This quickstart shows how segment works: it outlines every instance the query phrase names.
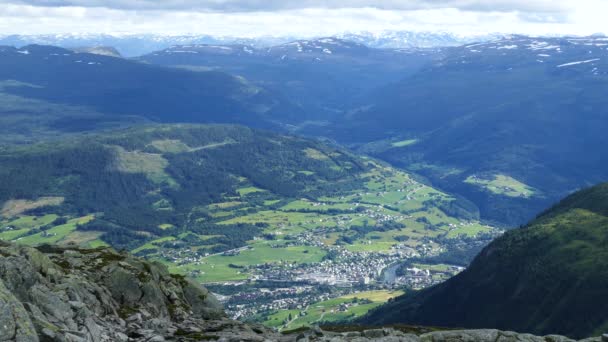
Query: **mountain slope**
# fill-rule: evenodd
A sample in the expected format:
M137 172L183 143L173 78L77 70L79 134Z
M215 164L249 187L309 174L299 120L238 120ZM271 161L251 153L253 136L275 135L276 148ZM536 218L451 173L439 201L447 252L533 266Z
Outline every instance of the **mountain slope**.
M324 282L324 265L332 264L333 273L327 278L356 283L365 275L380 276L380 270L407 256L428 257L444 255L443 261L465 266L477 251L499 233L497 229L479 222L476 206L419 182L416 177L369 158L315 141L236 126L235 125L150 125L32 145L5 148L0 153L0 239L35 245L46 243L76 244L91 247L109 245L162 261L181 273L190 274L203 282L237 281L251 277L280 277L291 281L309 273L317 275L309 281ZM351 270L348 264L370 259L358 273ZM263 267L264 263L271 263L276 269ZM282 264L290 260L296 264Z
M550 331L575 337L585 337L601 332L608 327L606 315L608 292L608 182L570 196L523 228L511 231L494 241L481 252L466 271L437 286L399 298L368 316L365 322L379 324L400 322L404 323L476 328L489 327L542 334Z
M248 45L180 45L145 55L138 59L153 64L178 67L193 70L216 70L246 77L247 79L286 97L298 104L307 115L299 117L301 123L307 121L320 121L325 122L341 114L358 102L359 98L376 88L398 80L425 65L433 57L431 51L422 50L400 51L395 50L373 49L361 44L335 38L322 38L310 40L300 40L266 48L261 48Z
M5 340L30 342L43 341L140 341L173 339L183 341L190 341L225 338L231 340L261 340L263 334L274 341L279 337L263 327L245 325L226 318L221 305L211 293L199 285L179 275L170 274L165 266L104 248L94 249L83 249L46 245L35 248L0 242L0 304L3 309L0 315L3 325L0 329L0 336Z
M3 93L24 99L47 102L57 105L80 107L105 115L107 119L137 116L150 120L164 122L238 123L261 127L275 126L273 121L282 118L287 122L289 117L298 114L298 109L287 101L273 95L259 86L254 86L243 79L219 72L193 72L147 65L125 59L86 53L79 53L55 47L31 45L18 49L10 47L0 47L0 79L3 83ZM64 119L53 126L65 129L77 127L84 119L76 117L73 121ZM21 113L17 110L9 113L18 119Z
M535 213L574 189L600 182L608 177L608 161L601 149L608 141L605 132L608 128L606 90L608 75L608 38L599 37L581 38L534 38L515 36L506 39L442 50L442 57L429 66L395 84L383 88L377 92L372 105L353 112L335 123L332 135L342 141L359 145L365 151L397 165L415 169L443 188L467 197L479 205L484 217L515 225L530 219ZM491 181L497 177L508 177L537 190L531 196L498 194L475 178ZM406 146L391 145L402 140L416 141Z
M340 190L342 185L351 186L355 176L368 168L363 161L345 152L328 147L316 142L294 137L283 136L236 126L198 126L178 125L174 126L145 126L103 135L69 139L58 142L7 149L0 154L1 202L16 200L35 200L41 197L64 198L59 213L87 213L104 212L103 219L118 227L159 233L158 224L182 226L195 217L189 212L199 206L221 201L224 196L238 196L237 189L253 186L265 189L284 197L294 197L321 192L325 194ZM314 157L307 156L306 152L315 153Z

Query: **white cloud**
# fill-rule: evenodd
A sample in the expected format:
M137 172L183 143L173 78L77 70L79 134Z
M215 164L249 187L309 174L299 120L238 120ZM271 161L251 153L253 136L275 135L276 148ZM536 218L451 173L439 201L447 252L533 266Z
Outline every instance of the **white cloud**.
M178 0L45 0L6 0L5 3L16 3L37 6L60 7L72 6L83 7L103 7L113 9L128 9L185 10L249 11L260 11L294 9L311 8L366 8L371 7L389 10L413 10L443 8L453 8L476 11L517 11L552 12L564 10L568 8L567 4L573 1L559 0L297 0Z
M580 0L576 2L563 0L483 0L452 0L378 1L358 0L337 1L305 0L298 2L283 0L212 0L198 1L197 10L185 10L195 1L185 0L153 1L149 0L122 1L80 0L37 0L23 1L19 4L0 0L0 34L80 33L100 33L209 34L247 37L265 35L315 36L357 31L403 30L422 31L447 31L462 34L507 33L540 34L589 34L597 32L608 32L602 13L607 13L608 5L605 0Z

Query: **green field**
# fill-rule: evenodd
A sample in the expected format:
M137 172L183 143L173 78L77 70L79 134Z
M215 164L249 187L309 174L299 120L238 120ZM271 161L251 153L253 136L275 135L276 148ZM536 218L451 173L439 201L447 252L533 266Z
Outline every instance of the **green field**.
M304 310L283 310L270 315L267 318L262 324L283 330L290 330L305 326L310 326L322 322L340 322L354 319L362 316L372 309L378 307L392 298L402 295L403 291L380 291L360 292L312 304ZM288 320L291 314L292 321Z
M306 263L319 262L326 253L318 247L306 246L277 247L273 248L270 243L266 242L250 243L250 249L245 250L234 256L217 255L201 258L200 262L192 263L181 266L170 264L170 269L175 272L194 275L201 282L206 283L248 279L248 274L244 273L244 269L234 267L244 267L263 264L284 263L291 263L295 262Z
M240 196L244 196L257 192L261 192L266 191L252 186L250 187L246 187L237 189L237 193L238 192Z
M96 246L104 243L98 240L99 235L94 232L76 232L77 225L86 223L91 221L94 217L90 215L78 218L74 218L69 220L64 224L57 225L44 231L37 233L35 229L52 224L59 216L52 214L48 214L40 217L30 216L24 216L12 221L2 223L2 227L13 227L18 229L3 231L0 235L0 239L12 241L27 245L39 245L45 243L67 243L72 242L83 245L87 245L87 243L95 241Z
M321 196L315 200L310 198L286 201L267 191L251 186L239 188L240 200L227 200L207 206L210 216L220 225L251 224L264 224L263 233L273 235L275 241L258 241L248 243L254 249L245 251L235 256L212 255L177 267L172 266L172 270L191 275L203 282L212 283L244 280L251 276L249 266L280 261L301 263L318 261L324 254L321 249L304 247L269 248L269 244L282 245L292 236L317 229L329 230L321 240L327 246L335 246L343 236L352 236L352 226L377 225L380 219L388 219L403 224L404 228L382 231L373 231L357 238L354 243L344 244L344 248L352 252L389 252L397 245L401 244L414 249L418 247L423 239L444 236L448 238L474 237L493 228L481 225L476 222L462 221L446 214L433 204L452 201L452 197L433 188L413 180L407 173L376 164L374 168L360 176L365 180L363 187L337 196ZM135 251L158 248L158 241L153 241ZM206 245L192 245L191 250L205 250ZM271 210L267 208L280 202L284 204ZM426 244L439 251L437 243ZM308 250L310 254L302 254L302 250ZM248 180L241 178L241 183L245 184ZM433 225L434 229L429 229L428 225ZM261 196L263 201L255 200ZM177 236L176 241L184 239ZM252 205L252 200L259 204Z
M536 194L537 190L507 175L497 174L490 177L478 177L474 175L468 177L465 181L466 183L478 186L488 190L495 194L511 197L519 197L528 198L533 196Z
M285 263L298 264L319 262L326 254L328 249L339 247L355 253L391 253L395 247L417 250L423 247L438 252L441 246L426 239L473 237L493 229L477 222L456 218L439 209L455 199L444 193L420 182L407 173L364 157L365 166L359 174L340 173L356 164L351 161L335 164L345 154L309 147L301 150L308 161L290 171L292 177L305 178L303 190L293 197L281 195L268 182L264 186L240 173L227 176L234 186L231 190L213 194L213 201L198 204L199 191L190 194L192 203L185 206L165 196L163 191L156 190L149 193L152 198L150 216L160 215L149 228L144 221L135 232L139 238L127 248L131 251L168 264L172 271L190 275L205 283L240 281L260 274L255 265ZM188 148L196 145L177 139L169 139L163 131L162 138L157 137L146 142L146 147L167 152L163 154L117 147L113 151L117 160L111 166L124 173L144 175L155 185L168 191L178 191L179 173L167 173L174 154L188 153ZM101 246L110 241L107 236L93 229L78 231L76 217L68 217L69 221L40 231L35 230L52 222L59 216L50 214L37 217L24 215L0 222L0 227L11 227L0 231L0 238L28 244L53 243L73 243L85 246ZM11 211L32 203L12 199ZM319 177L323 173L335 178L330 181L320 178L308 184L308 178ZM223 251L246 247L233 255L222 255ZM102 225L108 214L102 212L95 215ZM310 235L325 234L314 243ZM326 169L318 167L318 163L329 163ZM317 170L314 175L306 169ZM177 178L173 184L171 177Z

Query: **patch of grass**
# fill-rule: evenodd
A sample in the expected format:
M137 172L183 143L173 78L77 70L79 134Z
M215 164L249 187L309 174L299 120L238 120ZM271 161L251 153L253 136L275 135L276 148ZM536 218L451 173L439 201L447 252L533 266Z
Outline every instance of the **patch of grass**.
M328 160L330 159L327 155L320 151L316 149L310 148L308 148L304 150L304 152L308 158L314 159L317 160Z
M6 201L2 207L0 211L0 215L7 217L13 217L17 215L21 214L29 210L40 208L48 206L57 206L61 205L64 201L64 197L42 197L36 200L20 200L18 199Z
M180 266L172 265L171 270L184 274L194 271L199 271L203 272L201 276L196 279L202 282L233 281L247 279L249 275L244 271L230 266L231 264L243 267L267 263L288 262L299 262L304 263L319 262L326 253L318 247L306 246L283 247L275 248L271 247L269 243L263 242L251 244L252 249L246 250L237 255L233 256L216 255L207 257L202 259L202 263L193 263Z
M537 190L507 175L497 174L489 177L474 176L474 175L470 176L463 182L481 187L495 194L504 196L528 198L534 196L537 192Z
M266 190L251 186L252 187L248 187L240 188L236 190L239 194L241 196L245 196L252 193L259 192L265 192Z
M94 219L93 214L79 218L71 219L65 224L54 227L43 232L30 235L21 238L17 238L15 241L21 244L30 245L38 245L47 243L50 244L56 244L62 241L72 233L76 231L78 225L87 223Z
M467 224L463 226L458 225L456 228L451 228L447 235L448 238L456 238L460 236L474 237L481 233L489 232L493 228L486 226L482 225L478 223L470 223L472 224Z
M405 140L394 142L391 145L394 147L399 147L397 148L409 146L417 143L419 141L416 139L407 139L409 140Z
M354 319L362 316L372 309L381 305L390 299L403 294L403 291L371 291L356 293L312 304L304 311L290 310L280 311L268 317L264 324L275 328L279 327L287 331L304 327L309 327L317 323L324 322L341 322ZM287 319L291 313L292 320Z
M119 146L114 146L116 153L116 158L114 167L119 171L129 173L141 173L146 175L150 181L158 184L165 183L171 186L177 186L177 183L165 172L165 168L169 165L168 161L160 154L147 153L139 151L127 151L123 148Z

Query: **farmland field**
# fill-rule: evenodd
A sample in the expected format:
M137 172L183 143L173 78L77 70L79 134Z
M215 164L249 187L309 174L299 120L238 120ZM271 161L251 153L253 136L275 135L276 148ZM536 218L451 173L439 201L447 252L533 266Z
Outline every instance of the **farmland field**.
M537 190L507 175L499 174L490 177L484 177L470 176L464 181L466 183L482 187L495 194L511 197L519 197L528 198L533 196L536 194Z
M390 299L403 294L403 291L392 291L379 290L375 291L359 292L311 304L305 310L287 310L278 312L268 316L264 324L284 330L296 329L303 326L308 326L320 323L329 323L350 320L362 316L370 310L386 302Z

